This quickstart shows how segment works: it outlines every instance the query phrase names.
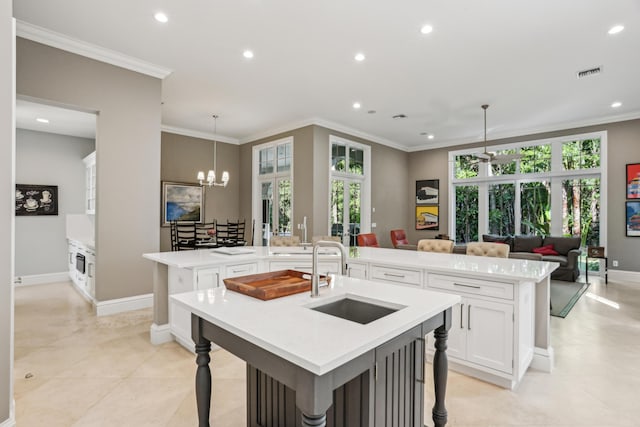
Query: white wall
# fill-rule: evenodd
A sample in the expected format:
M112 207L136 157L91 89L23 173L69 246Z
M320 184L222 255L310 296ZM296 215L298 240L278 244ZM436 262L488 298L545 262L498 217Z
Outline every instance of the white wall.
M85 186L85 167L82 159L95 149L95 140L27 130L20 129L16 130L16 184L58 185L58 216L19 216L15 218L15 276L23 276L63 272L67 270L67 246L65 230L65 218L68 213L84 214Z
M14 142L15 126L14 114L15 104L15 43L15 33L12 15L12 0L0 0L0 185L0 242L0 425L8 427L14 425L13 415L11 411L13 396L13 290L12 282L13 278L13 230L14 170L15 140Z

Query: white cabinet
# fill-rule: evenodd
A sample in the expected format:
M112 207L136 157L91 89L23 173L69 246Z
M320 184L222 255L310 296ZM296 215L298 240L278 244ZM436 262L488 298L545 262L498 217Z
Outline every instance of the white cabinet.
M209 268L203 268L194 270L193 279L193 286L190 290L201 290L215 288L221 285L220 278L220 267L211 267Z
M534 319L533 283L515 284L495 281L479 280L467 277L455 276L427 273L427 288L456 294L462 296L462 302L452 308L452 324L449 332L447 353L452 363L452 369L463 372L508 388L514 388L520 380L532 360L534 344L533 319ZM433 353L433 334L428 339L427 351Z
M410 286L422 287L422 275L423 273L421 269L415 269L394 267L386 265L371 264L370 269L370 280L388 283Z
M88 214L95 214L96 204L96 154L95 151L83 159L86 168L85 177L85 212Z
M95 253L92 249L87 249L85 253L86 272L85 291L91 298L95 298Z
M347 274L350 277L354 278L367 279L368 275L368 264L366 263L353 262L349 261L348 263Z

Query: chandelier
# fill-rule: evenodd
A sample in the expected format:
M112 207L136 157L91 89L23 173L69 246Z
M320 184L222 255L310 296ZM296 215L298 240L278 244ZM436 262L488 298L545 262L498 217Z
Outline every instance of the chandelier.
M215 171L217 167L217 141L218 140L214 139L214 160L213 169L208 171L205 182L205 175L203 171L199 171L197 174L197 179L201 186L208 185L209 187L216 186L226 187L229 181L229 174L226 170L222 173L221 182L216 182L216 173ZM218 115L213 115L214 121L214 138L217 133L217 121Z

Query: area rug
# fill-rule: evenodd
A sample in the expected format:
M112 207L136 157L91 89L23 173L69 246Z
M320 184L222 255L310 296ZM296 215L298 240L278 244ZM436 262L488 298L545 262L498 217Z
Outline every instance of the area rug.
M550 285L551 315L557 317L565 318L576 303L589 286L589 283L575 282L571 282L551 280Z

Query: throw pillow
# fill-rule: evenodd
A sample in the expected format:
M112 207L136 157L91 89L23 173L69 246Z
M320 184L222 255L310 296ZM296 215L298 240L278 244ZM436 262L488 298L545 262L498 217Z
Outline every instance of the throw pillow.
M550 245L543 246L536 248L533 249L533 252L536 253L543 255L559 255L559 254L554 248L553 244L548 244Z

